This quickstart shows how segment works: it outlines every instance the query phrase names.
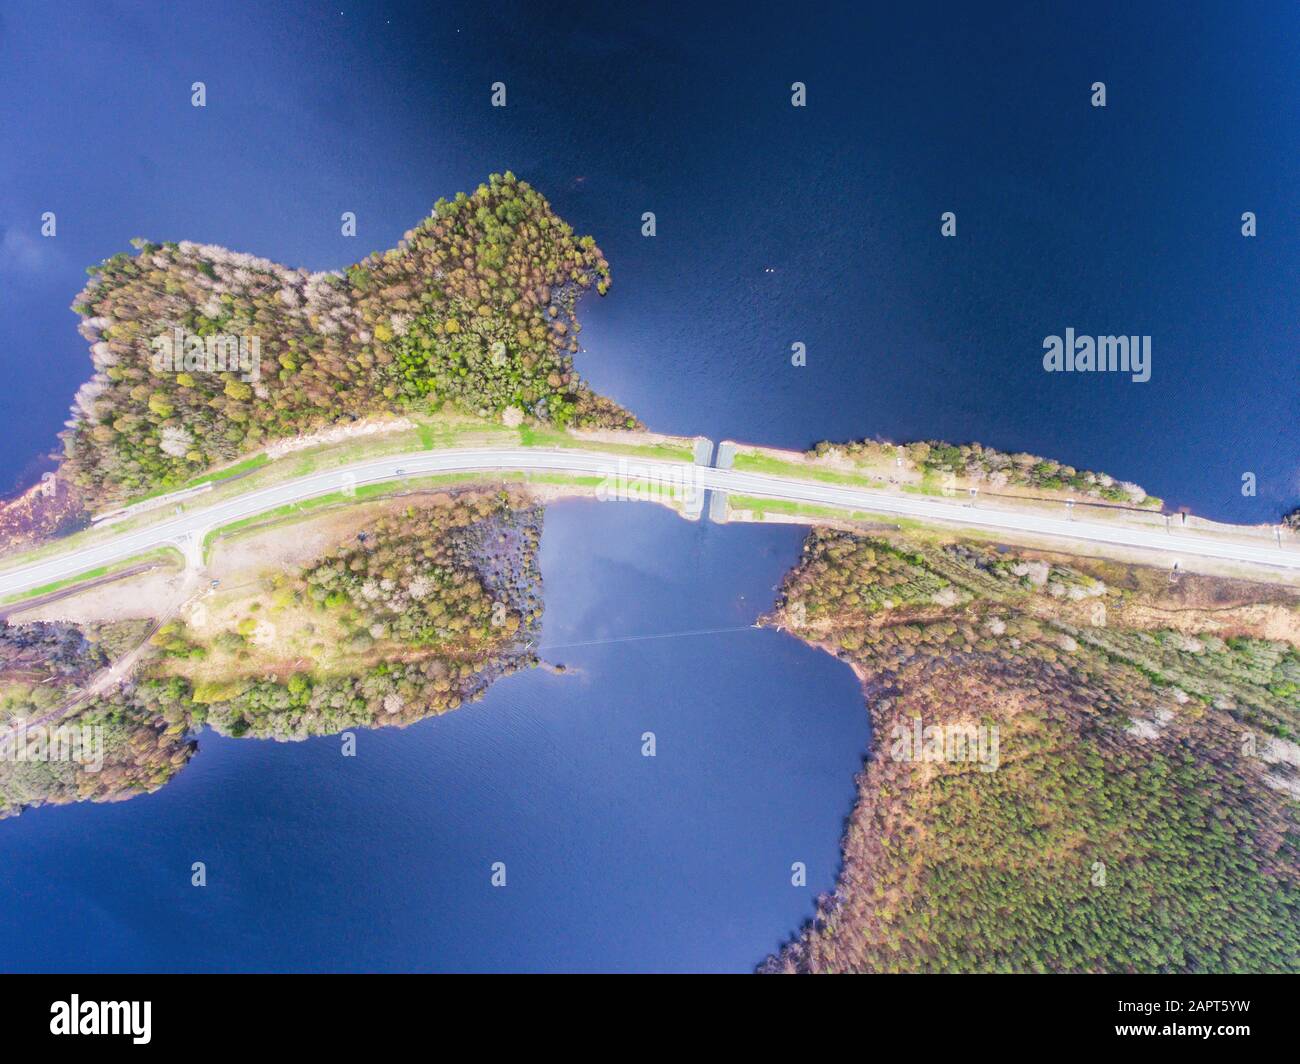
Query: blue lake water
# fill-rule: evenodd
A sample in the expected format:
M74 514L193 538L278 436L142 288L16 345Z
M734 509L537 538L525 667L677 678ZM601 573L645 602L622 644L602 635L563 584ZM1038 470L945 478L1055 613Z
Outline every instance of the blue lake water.
M588 378L661 430L803 447L824 438L939 438L1034 452L1138 482L1172 503L1228 520L1267 521L1300 502L1299 308L1300 218L1294 203L1300 138L1300 7L1286 0L1208 7L1189 20L1181 3L1100 2L1071 12L1029 3L846 5L370 4L66 4L10 6L0 17L0 415L6 431L0 485L15 482L51 446L89 361L69 306L89 264L128 247L130 237L210 241L315 269L336 268L394 243L435 201L507 167L536 184L579 232L594 234L613 266L614 292L583 307ZM1151 334L1153 379L1140 385L1118 375L1044 374L1041 341L1070 327L1082 334ZM940 213L957 213L958 237L939 237ZM58 215L58 237L38 236L43 211ZM1090 107L1090 85L1107 82L1108 107ZM790 84L807 83L808 107L790 107ZM340 236L342 211L357 213L358 236ZM808 366L789 366L791 343L807 344ZM1257 214L1259 236L1242 238L1240 214ZM490 108L490 85L507 84L507 107ZM656 212L658 236L640 236L644 211ZM1258 496L1241 496L1242 472L1257 474ZM206 83L207 107L189 105L194 81Z
M536 184L577 231L594 235L614 267L614 292L582 304L583 374L659 430L803 447L823 438L970 439L1105 471L1210 517L1268 522L1300 501L1297 159L1300 155L1300 7L1280 0L1241 6L1099 3L1071 13L1032 5L621 5L227 4L32 4L0 13L0 488L31 482L89 365L69 306L89 264L128 247L130 237L211 241L313 269L337 268L395 242L436 200L507 168ZM200 756L163 792L121 806L42 810L0 825L0 965L7 967L750 967L811 911L811 893L833 883L835 846L866 737L866 716L848 670L774 633L747 631L557 651L578 676L512 676L475 706L402 732L365 734L356 761L339 758L337 738L290 746L204 737ZM649 506L553 508L544 542L548 640L564 642L748 624L799 551L794 529L693 527ZM1152 380L1042 372L1042 339L1065 331L1152 335ZM184 870L206 858L212 886L194 891ZM510 886L488 889L486 866L505 859ZM788 886L791 861L808 861L810 888ZM640 758L642 731L657 731L660 756ZM357 212L359 236L340 236L340 212ZM43 211L57 212L58 237L39 237ZM1088 105L1095 80L1108 83L1108 107ZM508 107L488 106L494 81L507 83ZM808 107L789 106L793 81L807 83ZM192 82L206 82L208 107L190 107ZM1259 236L1240 236L1244 210L1258 214ZM939 214L951 210L959 235L940 238ZM791 343L807 344L808 366L790 366ZM655 211L658 235L641 237L642 212ZM1242 473L1257 474L1258 495L1241 496Z
M840 832L870 732L856 680L845 666L783 634L746 627L770 604L773 586L799 555L800 529L690 524L651 504L570 502L549 509L541 559L546 590L545 657L569 668L563 676L535 670L500 681L482 701L405 729L362 732L355 758L344 758L337 736L286 744L203 735L192 762L161 791L121 804L37 809L0 824L0 968L144 970L749 970L810 914L814 896L834 885ZM205 861L208 886L190 886L192 862ZM792 886L792 863L807 867L807 887ZM491 886L491 866L506 864L506 886ZM644 733L655 733L655 757L642 756Z

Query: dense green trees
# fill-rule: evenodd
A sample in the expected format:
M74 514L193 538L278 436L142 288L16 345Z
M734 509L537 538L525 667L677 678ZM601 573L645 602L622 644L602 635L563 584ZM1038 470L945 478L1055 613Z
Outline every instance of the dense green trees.
M535 640L542 615L540 573L535 562L543 511L515 492L470 492L455 496L439 495L379 520L364 534L310 565L279 591L291 602L330 613L341 626L349 669L322 674L309 668L284 676L269 675L200 691L183 682L180 694L193 726L205 723L226 734L295 740L359 726L402 725L455 708L478 697L499 677L536 661L528 642Z
M1159 501L1151 499L1138 485L1118 481L1106 474L1080 470L1056 461L1025 453L1006 453L978 443L955 445L933 440L894 445L872 439L840 443L822 441L807 453L811 457L834 455L868 461L899 458L921 473L939 476L946 474L985 484L992 490L1007 486L1052 491L1068 491L1084 497L1132 505L1155 505Z
M76 302L96 373L78 393L65 441L66 470L95 506L158 486L179 484L201 470L279 438L380 410L447 403L479 416L496 417L509 407L551 424L617 428L637 424L625 410L593 393L572 369L579 328L574 304L586 288L609 289L609 266L590 237L577 238L537 191L508 172L451 201L439 200L434 212L392 249L371 255L343 272L313 274L215 246L137 241L138 255L117 254L91 270L91 279ZM218 337L244 343L245 361L217 372ZM159 338L183 337L181 365L161 365ZM200 353L189 337L213 344Z
M852 662L863 679L873 722L873 753L858 781L860 797L843 842L844 864L835 895L820 900L816 917L764 971L1227 971L1300 969L1300 792L1294 772L1258 754L1271 737L1295 736L1300 717L1295 646L1257 637L1224 638L1086 622L1095 602L1117 604L1118 594L1084 573L979 547L918 543L814 529L784 590L780 622ZM919 723L925 727L979 726L999 729L999 762L993 771L973 762L899 757L890 737Z
M59 718L56 713L103 667L137 645L151 627L148 621L126 621L80 628L69 624L40 622L0 628L0 808L0 818L46 803L118 800L157 789L184 765L196 747L185 738L179 716L145 693L140 700L97 701L70 718ZM27 746L39 737L47 745L54 728L75 729L78 759L27 755Z
M65 623L37 622L21 625L0 624L0 729L12 720L32 719L64 703L91 677L108 663L138 644L148 631L148 621L132 620L80 627Z
M522 619L505 596L494 598L473 564L460 552L461 531L485 520L504 528L499 502L488 495L468 495L445 507L413 507L379 521L364 541L346 544L302 573L299 593L322 608L345 611L355 636L396 640L405 646L424 647L453 642L459 655L467 655L474 647L516 634Z
M94 701L61 724L102 729L106 764L97 770L71 761L8 762L0 758L0 817L45 802L116 800L157 788L186 763L196 747L185 738L205 724L226 735L295 740L356 727L405 725L479 698L497 678L537 662L533 650L542 617L541 576L536 562L543 512L518 491L471 491L420 497L405 510L376 520L363 535L304 568L278 590L288 607L328 612L344 633L343 669L264 670L253 676L230 675L200 683L184 675L188 663L221 663L244 650L245 638L239 631L223 631L201 644L196 633L177 621L159 630L153 642L158 656L136 679ZM51 675L65 680L54 691L64 697L145 636L148 622L127 622L83 631L69 625L29 625L0 631L0 704L25 712L60 704L47 699L35 707L32 694Z

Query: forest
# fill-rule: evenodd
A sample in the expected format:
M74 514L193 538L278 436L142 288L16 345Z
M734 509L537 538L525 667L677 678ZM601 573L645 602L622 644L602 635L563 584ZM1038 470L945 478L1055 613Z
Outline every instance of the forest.
M390 250L374 253L342 271L313 273L211 245L135 240L136 254L120 253L89 269L90 279L73 304L90 349L94 375L79 389L65 433L63 472L91 508L183 482L209 467L228 462L273 440L381 411L448 406L483 418L530 419L553 426L628 428L639 424L626 410L592 392L572 368L580 327L574 307L588 288L604 295L611 283L608 263L590 236L577 237L538 191L508 172L435 205L433 212ZM201 347L257 340L258 365L252 374L237 366L218 373ZM177 364L157 356L156 338L179 335L199 346Z
M857 781L858 799L844 836L840 880L806 927L759 970L767 972L1171 972L1300 971L1300 780L1293 757L1300 728L1300 655L1292 641L1266 639L1245 630L1215 634L1125 625L1122 618L1143 608L1175 606L1098 565L1021 556L986 546L815 528L770 620L852 665L862 682L873 725L872 751ZM916 723L998 729L1001 761L996 767L895 757L887 737ZM1230 608L1248 617L1252 596L1237 585ZM1279 607L1294 616L1298 606L1291 595ZM1260 599L1276 599L1276 590L1260 587Z
M359 727L405 726L480 698L497 678L538 663L533 651L543 615L541 576L536 560L544 512L520 492L470 491L413 498L404 508L375 516L363 533L289 575L267 573L255 599L273 604L246 617L268 618L287 631L300 615L313 619L303 630L337 634L339 646L325 669L296 647L256 645L251 624L202 633L178 619L160 627L136 676L58 722L104 728L106 764L97 771L71 761L0 761L0 817L48 802L120 800L161 787L197 750L192 737L206 725L222 735L293 741ZM102 667L149 632L149 622L125 622L99 630L37 622L0 629L0 696L12 715L54 710ZM45 691L50 676L60 680L52 695Z
M896 444L875 440L862 440L840 443L822 441L806 453L808 457L840 457L869 462L901 460L919 472L936 476L951 474L995 491L1008 486L1046 491L1068 491L1077 493L1083 498L1133 506L1156 507L1160 501L1151 497L1138 485L1117 480L1107 474L1081 470L1057 461L1026 453L1008 453L976 443L957 445L936 441L920 441L904 444Z
M0 624L0 727L11 721L32 719L60 705L100 670L119 657L146 634L149 623L141 621L121 621L80 627L63 623L41 622L19 625Z
M86 765L71 760L21 759L17 748L25 721L39 721L72 698L91 677L137 643L151 627L146 620L79 627L63 623L40 622L0 627L0 718L5 756L0 761L0 818L17 814L28 806L85 801L112 801L158 789L189 760L196 748L181 726L126 699L91 704L71 719L60 721L74 727L94 729L102 741L103 763L90 772Z

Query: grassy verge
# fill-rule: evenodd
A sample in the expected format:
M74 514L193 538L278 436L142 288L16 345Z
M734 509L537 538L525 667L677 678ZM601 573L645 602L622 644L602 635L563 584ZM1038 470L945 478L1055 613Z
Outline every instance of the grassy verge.
M519 444L525 447L554 447L578 449L591 449L606 453L625 454L652 460L694 462L694 443L674 444L623 444L594 440L586 440L556 431L524 426L519 429Z
M205 564L217 539L227 539L249 531L263 531L272 526L291 524L300 519L313 517L323 509L334 506L374 500L421 490L446 486L526 482L586 488L598 487L603 481L602 477L559 474L525 473L516 471L497 473L455 473L439 474L360 486L353 493L333 492L296 503L288 504L223 525L208 532L202 546Z
M122 561L90 569L67 578L27 590L15 593L0 599L0 605L10 605L36 598L88 581L95 580L139 565L151 561L176 560L183 561L178 551L172 548L161 548Z
M730 510L743 510L751 512L758 520L764 519L767 514L776 514L811 517L843 521L847 520L889 524L900 528L921 529L925 527L920 521L895 515L881 514L768 498L738 495L728 495L728 503Z
M147 493L133 498L122 504L125 509L164 495L189 490L207 483L215 483L243 475L265 466L270 462L270 458L263 453L251 457L234 465L202 474L178 485L162 485Z
M738 471L759 473L796 479L811 480L879 490L887 487L886 482L878 478L841 472L805 463L786 461L766 455L749 452L738 452L734 457L732 468Z
M507 446L517 443L517 431L461 415L409 411L405 414L417 427L320 445L273 461L257 454L239 465L202 475L186 487L211 479L214 487L193 503L204 507L311 473L341 467L368 459L421 450L440 449L469 444ZM0 571L16 568L53 556L105 542L124 532L140 530L175 516L168 507L140 513L106 526L88 528L23 552L0 558ZM136 502L182 488L168 488L137 498ZM232 470L247 470L247 475L231 480ZM182 504L183 513L190 503Z

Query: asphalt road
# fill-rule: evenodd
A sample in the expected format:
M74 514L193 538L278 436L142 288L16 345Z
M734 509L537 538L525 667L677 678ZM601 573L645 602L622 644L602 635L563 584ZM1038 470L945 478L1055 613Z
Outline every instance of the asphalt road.
M1160 552L1160 564L1172 564L1172 559L1206 558L1291 571L1300 570L1300 547L1290 543L1283 547L1260 541L1258 536L1199 535L1126 527L1117 520L1095 521L1049 517L962 498L946 500L744 472L586 451L519 448L417 452L366 461L344 469L314 474L214 504L189 503L188 512L139 530L114 535L102 543L0 573L0 597L51 583L167 545L180 545L193 559L196 546L212 528L345 488L452 472L561 471L618 478L620 472L678 483L694 475L698 487L748 495L1027 534L1060 540L1063 551L1083 543L1108 544Z

